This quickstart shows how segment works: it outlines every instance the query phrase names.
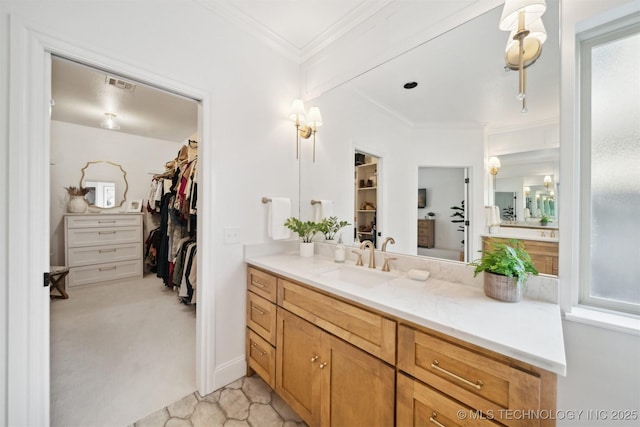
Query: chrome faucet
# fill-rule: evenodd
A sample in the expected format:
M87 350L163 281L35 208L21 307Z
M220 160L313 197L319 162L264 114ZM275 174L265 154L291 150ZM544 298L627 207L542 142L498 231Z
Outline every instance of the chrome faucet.
M368 240L366 240L361 244L360 249L364 250L368 248L370 250L369 263L368 268L375 268L375 252L374 254L375 247L372 241Z
M395 240L391 237L386 237L383 242L382 248L382 252L386 252L386 247L387 243L395 244Z

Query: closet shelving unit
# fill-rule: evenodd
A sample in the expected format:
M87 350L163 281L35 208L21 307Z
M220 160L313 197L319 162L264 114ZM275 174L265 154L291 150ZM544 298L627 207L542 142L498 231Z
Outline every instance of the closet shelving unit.
M358 241L370 240L376 245L376 225L377 217L376 215L378 202L377 197L378 190L377 183L377 171L378 165L377 160L374 156L365 155L363 164L356 164L355 169L355 209L354 222L356 234Z

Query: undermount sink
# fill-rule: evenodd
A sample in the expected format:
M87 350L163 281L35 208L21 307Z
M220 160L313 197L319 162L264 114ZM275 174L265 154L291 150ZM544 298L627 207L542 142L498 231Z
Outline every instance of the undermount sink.
M391 281L398 277L396 274L389 272L382 272L378 270L374 270L363 267L342 266L324 272L318 275L324 278L365 287L371 287Z

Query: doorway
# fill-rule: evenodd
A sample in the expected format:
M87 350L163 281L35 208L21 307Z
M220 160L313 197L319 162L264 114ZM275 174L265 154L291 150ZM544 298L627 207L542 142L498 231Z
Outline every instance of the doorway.
M74 286L79 282L68 280L70 300L53 300L51 308L51 425L112 424L131 423L195 391L196 305L184 306L175 297L176 293L149 269L146 256L136 251L150 248L140 242L134 250L132 262L144 265L145 275L140 278L134 270L130 278L115 280L97 276L89 279L88 286ZM68 265L65 242L65 186L91 187L89 180L112 183L118 196L110 210L91 203L87 213L108 215L109 219L128 216L143 219L143 243L160 221L150 196L150 187L156 176L166 172L168 163L175 162L186 140L197 140L198 120L198 102L119 75L111 70L105 71L52 55L52 109L50 131L50 183L51 265ZM122 213L141 199L145 208L135 213ZM118 176L114 179L104 168L95 170L95 163L107 164ZM104 252L119 250L125 246L113 245L99 249ZM99 113L101 108L112 121L107 127Z
M380 222L378 205L380 192L379 185L379 178L380 157L356 150L354 158L354 182L355 194L354 198L355 202L354 211L354 241L358 242L371 241L374 247L378 247L377 237L381 234L378 225Z

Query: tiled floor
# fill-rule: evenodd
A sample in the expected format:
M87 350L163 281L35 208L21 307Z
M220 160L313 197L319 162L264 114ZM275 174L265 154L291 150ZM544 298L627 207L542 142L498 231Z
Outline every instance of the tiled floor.
M223 388L203 397L197 391L135 423L134 427L216 427L220 426L229 427L306 427L306 425L294 411L258 376L244 377Z

